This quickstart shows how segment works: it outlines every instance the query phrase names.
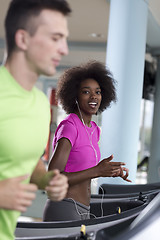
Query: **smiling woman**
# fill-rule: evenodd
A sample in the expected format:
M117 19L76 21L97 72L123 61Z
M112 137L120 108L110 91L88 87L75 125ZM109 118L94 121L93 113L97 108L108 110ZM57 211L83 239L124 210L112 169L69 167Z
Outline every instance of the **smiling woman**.
M102 63L95 61L88 62L90 63L69 69L63 74L58 83L57 94L58 99L62 105L63 109L69 114L59 125L55 133L53 141L53 154L50 160L49 166L49 170L57 168L68 177L69 184L69 188L66 199L58 203L48 200L47 201L44 213L44 221L77 220L88 219L90 217L91 179L99 177L121 177L128 182L128 169L124 167L125 163L121 162L112 162L113 156L103 159L100 163L100 152L98 144L100 136L100 130L96 123L91 120L93 115L101 112L109 106L111 102L116 100L115 86L115 82L110 72Z

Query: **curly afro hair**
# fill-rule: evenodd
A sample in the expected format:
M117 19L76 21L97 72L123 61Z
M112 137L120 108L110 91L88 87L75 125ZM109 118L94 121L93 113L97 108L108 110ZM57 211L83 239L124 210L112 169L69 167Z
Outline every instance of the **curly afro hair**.
M63 73L58 82L56 96L63 108L67 114L75 112L76 106L75 102L78 97L78 92L81 82L87 79L93 79L98 82L99 85L101 89L102 99L98 112L100 113L104 111L107 107L109 107L112 101L116 103L116 94L115 83L116 83L110 71L106 67L105 65L100 62L96 61L89 61L88 63L73 67L68 69Z

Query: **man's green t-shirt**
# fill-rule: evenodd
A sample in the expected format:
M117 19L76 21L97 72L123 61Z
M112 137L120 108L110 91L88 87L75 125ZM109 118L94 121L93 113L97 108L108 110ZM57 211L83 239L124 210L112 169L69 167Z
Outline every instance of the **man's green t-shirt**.
M34 87L31 91L27 91L18 84L3 65L0 69L0 180L32 173L38 161L43 153L48 140L50 116L50 109L47 97L40 91ZM5 240L9 240L14 239L14 233L17 221L20 214L20 212L0 209L0 239Z

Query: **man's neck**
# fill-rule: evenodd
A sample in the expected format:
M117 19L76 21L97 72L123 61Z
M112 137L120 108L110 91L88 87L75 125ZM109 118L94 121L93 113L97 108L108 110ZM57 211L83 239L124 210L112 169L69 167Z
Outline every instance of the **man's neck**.
M23 62L23 58L10 57L10 58L6 60L5 66L9 72L21 87L28 91L31 91L35 84L38 78L38 74L35 72L30 70L25 62L24 60Z

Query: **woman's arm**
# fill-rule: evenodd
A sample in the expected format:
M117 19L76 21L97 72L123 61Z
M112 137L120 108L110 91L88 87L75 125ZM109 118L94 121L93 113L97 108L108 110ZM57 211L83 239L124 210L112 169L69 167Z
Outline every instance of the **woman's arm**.
M41 159L40 159L31 176L30 182L35 184L37 185L39 189L43 189L47 191L49 196L50 196L50 199L54 201L59 201L63 199L66 195L68 188L68 180L66 176L63 175L65 174L60 174L60 173L58 169L55 169L52 171L47 172L45 168L44 164Z
M70 173L68 173L64 172L65 167L72 147L70 141L66 138L61 138L58 142L56 146L55 150L51 158L49 165L49 170L58 169L64 174L68 177L68 181L70 186L78 184L84 181L99 177L115 177L120 171L122 165L126 165L122 162L110 162L113 158L112 154L109 158L107 158L102 160L97 166L81 171Z

